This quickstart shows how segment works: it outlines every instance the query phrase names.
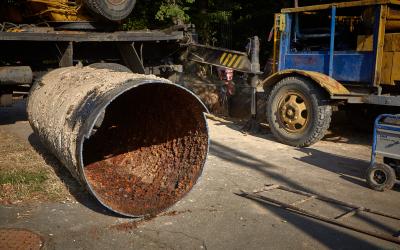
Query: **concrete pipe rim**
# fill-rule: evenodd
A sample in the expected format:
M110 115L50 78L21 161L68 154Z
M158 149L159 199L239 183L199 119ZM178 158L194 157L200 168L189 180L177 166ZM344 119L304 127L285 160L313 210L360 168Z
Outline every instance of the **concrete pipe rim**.
M191 192L194 186L201 180L210 147L209 129L206 117L206 113L209 113L208 109L198 96L186 88L180 85L172 83L165 79L143 79L140 83L135 85L129 84L125 84L119 89L118 94L110 95L113 96L100 105L88 118L83 125L81 132L78 136L77 141L77 148L78 170L83 181L88 190L102 206L103 206L114 213L125 217L136 218L144 218L152 214L132 214L117 210L108 205L93 188L84 171L85 167L83 154L84 150L84 142L91 137L91 133L98 119L110 104L124 94L143 86L156 85L168 84L168 85L179 89L190 96L195 98L196 102L203 108L202 118L205 124L204 128L207 135L206 150L204 159L201 163L199 175L191 188L179 198L182 199ZM176 203L175 201L173 204L168 206L160 211L158 212L160 213L168 209Z

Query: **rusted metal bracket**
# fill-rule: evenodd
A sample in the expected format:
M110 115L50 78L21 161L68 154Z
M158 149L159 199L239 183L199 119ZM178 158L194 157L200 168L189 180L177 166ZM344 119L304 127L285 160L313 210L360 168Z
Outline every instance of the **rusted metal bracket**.
M190 44L188 48L188 55L187 59L198 63L211 65L221 67L232 69L236 71L247 73L259 74L263 73L257 68L255 72L253 66L252 68L252 63L247 53L215 47L205 45L195 44Z
M119 51L122 58L125 64L132 72L142 74L146 74L145 69L143 65L142 59L139 56L134 46L134 43L119 43L118 46Z
M59 66L62 67L66 67L73 66L73 43L71 40L64 48L62 45L61 49L59 46L58 49L60 50L61 56L59 63Z
M359 213L367 213L391 219L400 221L400 217L388 214L375 210L367 208L350 203L331 198L326 196L309 193L283 186L274 184L275 185L266 185L263 189L253 192L249 192L241 191L241 193L237 193L237 195L262 202L274 204L286 210L305 216L338 226L381 239L395 243L400 244L400 239L396 234L394 235L386 234L372 231L343 222L343 220ZM307 210L296 206L310 200L314 200L315 199L341 206L352 209L351 210L335 217L336 218L330 218ZM307 197L305 198L290 204L268 197L262 194L277 189Z

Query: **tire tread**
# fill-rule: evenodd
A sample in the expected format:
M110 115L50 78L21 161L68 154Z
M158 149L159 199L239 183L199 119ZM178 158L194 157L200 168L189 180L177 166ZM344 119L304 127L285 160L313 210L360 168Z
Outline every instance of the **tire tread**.
M308 79L301 77L295 76L291 76L283 79L275 85L269 93L267 99L269 107L271 103L271 96L278 92L280 88L288 84L295 82L301 82L308 88L310 92L312 97L316 99L318 103L317 118L315 121L315 127L314 131L303 140L299 141L301 142L290 141L282 137L279 132L272 128L271 129L274 136L280 141L286 144L297 147L308 147L322 139L325 135L330 125L331 121L332 112L332 108L330 104L326 102L327 99L325 94L320 87L318 87ZM271 112L267 112L267 117L269 122L273 121L274 117L273 119Z

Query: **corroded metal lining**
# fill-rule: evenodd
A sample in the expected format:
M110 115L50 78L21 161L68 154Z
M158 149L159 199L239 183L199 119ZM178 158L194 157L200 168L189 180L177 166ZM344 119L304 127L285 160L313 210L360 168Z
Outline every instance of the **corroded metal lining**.
M207 126L204 114L206 109L199 99L187 90L165 79L126 72L118 72L111 69L97 69L89 67L68 67L52 71L36 82L31 92L28 103L28 113L30 123L35 132L52 153L67 167L75 178L88 187L91 192L103 205L120 214L131 216L141 216L158 213L174 204L189 192L200 176L207 156L209 142Z

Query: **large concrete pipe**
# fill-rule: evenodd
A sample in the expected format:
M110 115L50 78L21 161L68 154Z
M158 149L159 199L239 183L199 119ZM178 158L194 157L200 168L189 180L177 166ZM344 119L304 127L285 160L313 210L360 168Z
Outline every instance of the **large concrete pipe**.
M158 213L174 204L189 192L200 176L207 156L209 142L206 120L204 114L206 109L200 100L189 91L165 79L125 72L88 67L69 67L55 70L47 74L35 83L28 99L28 112L30 124L43 143L80 182L87 186L88 190L106 207L120 214L130 216L141 216Z

